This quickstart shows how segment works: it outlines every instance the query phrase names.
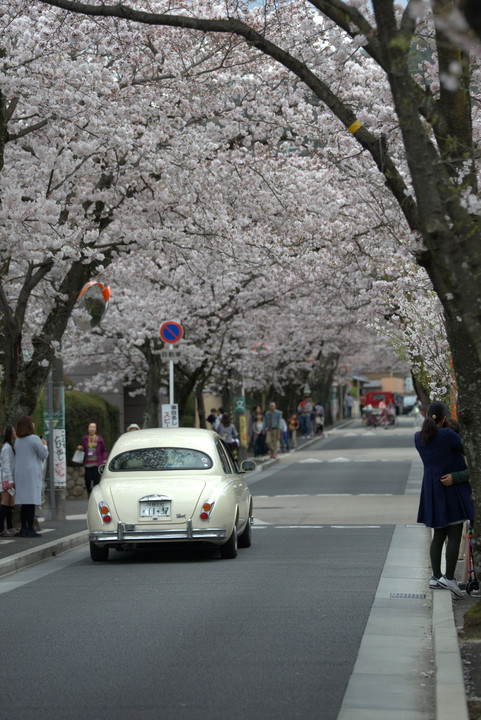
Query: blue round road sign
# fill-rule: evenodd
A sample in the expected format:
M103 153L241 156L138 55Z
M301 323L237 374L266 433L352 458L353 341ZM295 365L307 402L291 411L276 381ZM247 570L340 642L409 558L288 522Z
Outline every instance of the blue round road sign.
M160 336L163 341L169 344L174 344L180 341L183 335L183 331L182 326L178 323L174 321L169 321L164 323L163 323L160 329Z

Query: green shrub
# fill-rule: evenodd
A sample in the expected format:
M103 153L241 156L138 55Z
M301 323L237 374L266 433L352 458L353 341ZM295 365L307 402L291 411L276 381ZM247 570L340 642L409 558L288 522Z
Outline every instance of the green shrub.
M194 393L191 393L188 399L184 410L184 414L183 418L182 427L195 427L195 397Z

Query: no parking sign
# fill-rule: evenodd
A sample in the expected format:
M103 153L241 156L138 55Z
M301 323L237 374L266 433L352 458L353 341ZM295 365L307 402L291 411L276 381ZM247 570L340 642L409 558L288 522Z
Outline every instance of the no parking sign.
M163 341L169 344L174 344L180 341L183 335L183 331L182 326L178 323L174 321L167 321L162 324L160 330L160 336Z

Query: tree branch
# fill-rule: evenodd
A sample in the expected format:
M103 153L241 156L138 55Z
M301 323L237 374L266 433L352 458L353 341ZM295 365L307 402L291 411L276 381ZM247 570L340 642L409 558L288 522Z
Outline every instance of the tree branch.
M262 34L242 21L232 18L226 19L204 19L182 16L150 13L134 10L125 5L93 6L74 0L38 0L44 4L89 16L115 17L144 24L184 28L207 32L229 33L243 37L248 44L274 59L301 79L353 135L360 145L369 152L381 173L385 176L387 184L398 202L411 230L420 231L420 224L416 204L409 196L408 189L400 173L389 155L385 152L379 139L357 120L355 113L332 92L329 86L313 73L306 64L270 41Z

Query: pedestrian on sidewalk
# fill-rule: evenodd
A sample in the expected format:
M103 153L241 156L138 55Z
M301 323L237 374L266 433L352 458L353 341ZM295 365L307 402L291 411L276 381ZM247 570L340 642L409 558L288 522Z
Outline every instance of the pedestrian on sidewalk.
M139 430L141 429L139 425L136 423L132 423L127 427L126 432L130 432Z
M224 413L220 422L217 432L222 436L229 448L235 460L237 460L238 454L238 433L232 421L229 413Z
M42 463L48 456L48 449L45 439L34 434L35 428L32 416L24 416L19 419L16 429L15 452L15 505L21 505L21 529L18 533L20 537L41 537L34 529L35 505L41 505L42 471Z
M281 433L281 423L282 415L280 411L276 409L276 402L270 402L269 406L269 410L265 413L263 425L263 432L266 437L266 442L271 454L271 458L275 459L277 455Z
M348 395L347 393L345 400L345 404L347 416L347 418L351 418L354 404L354 399L350 393Z
M320 401L315 405L316 415L316 433L321 436L323 435L324 419L325 412L322 404Z
M433 588L447 588L457 595L461 595L454 577L464 522L469 519L473 523L474 510L469 483L446 485L441 481L441 477L466 469L461 438L454 430L445 426L448 413L447 407L444 403L436 401L429 406L421 430L415 433L415 445L423 462L424 470L417 521L434 530L430 550L432 577L428 587ZM441 572L441 560L444 543L447 538L445 575Z
M263 429L263 419L262 412L258 411L251 425L251 442L252 442L254 458L255 458L268 454L268 449L265 442L265 438L262 431Z
M310 439L311 427L311 414L314 410L314 406L312 400L309 396L305 396L303 400L299 404L297 410L299 417L300 427L302 438Z
M259 433L254 433L254 424L258 421L258 416L260 413L262 418L262 408L258 405L253 408L248 420L247 431L248 444L254 449L256 439Z
M222 422L222 418L224 414L224 410L221 406L217 411L217 418L212 425L212 429L216 432L220 434L222 434L219 429L221 426Z
M15 430L11 425L7 425L4 438L4 442L0 454L1 494L0 517L0 536L11 536L17 534L13 527L13 513L15 489L14 475L15 475L14 467L15 461L14 444L16 436Z
M291 437L292 447L297 449L297 432L300 426L298 418L297 413L293 413L289 419L289 429Z
M97 426L95 422L91 422L88 426L88 431L76 449L84 451L84 458L83 462L85 470L85 485L89 497L93 486L97 485L100 481L99 466L105 463L108 455L103 438L97 432Z
M281 446L282 452L290 452L289 439L289 431L287 423L285 419L281 416Z
M217 412L216 408L212 408L209 415L206 419L210 424L212 430L215 430L215 425L217 421Z

